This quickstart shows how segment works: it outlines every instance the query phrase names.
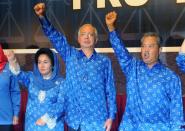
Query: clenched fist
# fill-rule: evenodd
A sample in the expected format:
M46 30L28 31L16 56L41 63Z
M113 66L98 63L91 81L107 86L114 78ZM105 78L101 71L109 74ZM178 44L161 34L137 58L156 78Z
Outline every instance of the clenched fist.
M115 27L114 28L114 24L117 18L117 13L115 11L111 11L113 12L109 12L106 16L105 19L107 27L108 27L109 31L113 31Z
M43 17L44 16L46 7L45 8L45 3L39 3L35 5L34 8L35 12L38 17Z
M9 62L11 62L15 61L16 58L14 53L13 50L8 50L4 52Z

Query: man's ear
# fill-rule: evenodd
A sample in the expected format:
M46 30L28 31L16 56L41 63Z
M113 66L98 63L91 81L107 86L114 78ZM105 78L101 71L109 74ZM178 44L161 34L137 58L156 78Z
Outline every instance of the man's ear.
M162 51L162 47L159 47L159 56Z
M77 42L80 46L79 40L79 37L77 35Z
M96 37L95 40L95 45L96 45L98 41L98 37Z

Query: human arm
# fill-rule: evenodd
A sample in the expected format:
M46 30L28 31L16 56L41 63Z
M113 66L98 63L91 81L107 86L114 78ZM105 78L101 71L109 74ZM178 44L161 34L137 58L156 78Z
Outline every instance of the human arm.
M132 62L133 58L128 51L125 46L124 43L119 37L116 31L115 30L115 25L114 25L117 18L117 14L114 10L113 12L108 13L105 18L106 24L108 28L109 32L109 40L117 57L119 62L121 66L121 68L125 73L129 72Z
M54 47L58 52L60 54L64 61L66 61L67 58L66 57L70 56L71 52L72 49L68 42L66 38L61 32L57 31L47 18L45 14L46 8L45 4L43 3L39 3L35 5L34 8L36 14L39 18L40 22L42 26L43 31L48 38L51 42Z
M107 102L108 112L108 118L105 123L104 126L106 129L106 131L110 131L113 121L115 118L115 116L117 111L116 100L116 92L115 88L113 71L112 67L111 62L112 61L108 60L107 65L106 78L106 91L105 89L106 93Z
M17 125L18 123L19 118L20 106L20 88L16 77L12 75L11 78L10 82L11 82L10 86L11 84L10 92L12 101L13 111L13 125Z
M176 62L179 68L184 72L185 72L185 40L184 40L180 48L179 54L178 54L176 58Z
M7 57L9 64L10 71L16 76L16 78L19 82L23 84L24 84L27 88L30 82L30 78L29 80L30 75L31 74L23 71L21 71L20 66L14 53L12 50L9 50L5 52L5 54Z
M59 119L61 119L62 115L63 117L64 107L64 95L65 93L64 88L64 84L60 84L59 88L58 86L59 90L57 98L57 101L50 106L49 107L46 113L42 116L36 121L36 124L41 126L47 124L48 128L52 129L53 128L54 128L56 124L56 120Z
M171 83L171 87L169 91L171 91L167 94L169 94L170 102L171 100L170 107L170 118L171 130L179 130L181 126L183 123L183 108L182 97L181 82L179 77L173 77L173 79Z

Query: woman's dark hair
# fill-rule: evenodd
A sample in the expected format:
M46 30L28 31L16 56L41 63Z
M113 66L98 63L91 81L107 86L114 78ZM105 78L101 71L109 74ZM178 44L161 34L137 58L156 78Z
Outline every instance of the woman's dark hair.
M52 51L48 48L41 48L36 52L35 57L35 62L38 66L38 59L40 55L44 54L48 56L51 61L53 67L54 65L54 56Z

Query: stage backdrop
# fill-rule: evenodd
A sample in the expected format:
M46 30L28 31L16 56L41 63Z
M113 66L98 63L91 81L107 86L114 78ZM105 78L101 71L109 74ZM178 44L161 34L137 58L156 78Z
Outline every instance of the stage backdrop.
M49 42L42 32L40 24L38 19L34 13L33 6L39 2L44 2L47 7L47 15L52 23L56 26L57 29L64 33L71 44L76 47L79 47L76 41L78 27L85 23L92 23L98 29L99 35L99 41L97 45L98 48L102 48L105 53L112 59L116 79L116 83L118 92L124 92L125 83L124 78L116 59L112 52L106 49L110 47L110 44L108 40L108 32L105 23L105 15L109 12L114 10L118 13L117 28L127 47L130 47L131 51L135 56L139 57L139 50L134 48L140 46L139 40L144 32L153 31L159 33L161 37L161 45L164 47L172 47L171 51L167 50L162 53L161 56L162 62L177 72L185 82L185 75L179 71L175 63L175 59L178 49L174 47L180 46L183 39L181 36L185 36L185 0L0 0L0 43L8 43L9 48L18 49L26 49L42 47L51 47ZM27 50L21 54L17 56L22 58L20 58L21 65L25 65L29 60L23 55L35 51ZM21 53L19 51L15 53ZM183 81L183 86L185 85Z
M49 18L55 26L67 36L69 41L75 46L78 47L76 40L76 36L79 26L85 23L91 23L97 27L99 34L99 43L96 47L111 47L107 39L107 30L104 19L106 13L115 10L118 14L117 27L119 31L121 36L126 42L127 46L132 47L136 47L140 45L139 40L143 33L149 31L153 31L157 32L161 35L162 41L163 46L176 46L180 45L179 39L181 39L180 35L185 35L185 0L0 0L0 41L6 41L11 44L10 47L15 48L25 48L31 44L36 44L44 46L49 46L47 39L43 36L38 19L34 13L33 8L34 5L39 2L45 2L47 6L47 14Z

